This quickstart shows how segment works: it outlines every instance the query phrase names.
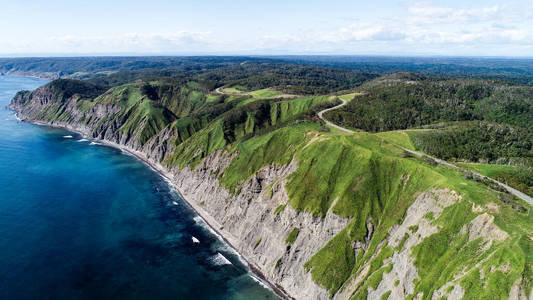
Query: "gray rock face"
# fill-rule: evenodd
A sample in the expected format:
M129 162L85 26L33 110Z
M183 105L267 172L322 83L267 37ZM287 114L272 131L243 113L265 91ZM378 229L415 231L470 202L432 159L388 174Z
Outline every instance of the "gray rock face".
M396 250L390 260L393 265L391 272L383 273L383 278L376 289L367 291L369 299L378 299L387 291L391 291L390 295L391 299L403 299L414 292L414 281L418 276L417 270L413 263L413 259L411 255L412 249L427 237L437 232L438 228L431 224L430 220L424 218L424 215L431 212L436 219L445 208L459 201L461 197L453 191L443 189L422 193L408 209L402 224L393 226L389 232L390 236L387 244L395 249L406 236L407 238L404 242L402 249ZM416 226L416 233L410 230L411 226Z
M210 215L217 223L206 220L218 231L258 269L270 280L287 292L290 296L299 299L328 299L328 292L313 281L310 274L304 271L303 265L336 234L344 228L350 220L330 213L324 218L314 218L310 213L297 212L288 205L280 212L276 214L276 208L287 203L289 199L284 186L284 179L296 168L294 164L282 167L268 166L263 168L246 181L238 195L230 195L228 191L219 185L213 172L222 171L231 159L220 150L211 155L196 169L175 170L173 181L182 194L203 216ZM288 245L284 240L295 227L301 229L293 245Z

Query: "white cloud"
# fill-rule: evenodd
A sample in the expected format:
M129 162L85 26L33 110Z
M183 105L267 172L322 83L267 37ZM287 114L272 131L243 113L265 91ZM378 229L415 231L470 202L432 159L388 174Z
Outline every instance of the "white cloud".
M504 48L521 49L532 49L528 46L533 44L533 24L525 23L527 11L520 7L496 5L476 8L458 8L447 6L437 6L425 2L414 4L407 8L407 12L404 16L371 22L355 22L337 29L326 31L316 31L306 35L295 38L268 36L269 44L277 40L283 40L285 44L304 42L308 45L318 45L323 49L354 49L359 45L388 47L385 49L417 49L422 50L433 47L445 53L449 49L470 49L478 47L480 53L505 53ZM523 51L516 53L507 53L507 55L524 55Z
M509 11L503 5L495 5L487 7L463 9L441 6L436 6L426 2L419 2L409 7L408 10L410 14L408 21L415 23L431 24L440 23L475 22L491 20L498 18L504 13Z
M211 32L200 32L178 31L179 32L146 34L132 33L119 35L99 36L74 36L70 35L62 36L54 36L49 38L50 46L59 49L65 49L67 51L81 52L94 51L99 51L96 49L103 49L120 52L150 52L183 51L200 50L210 44L213 41Z
M405 39L407 37L405 33L400 30L398 30L391 26L387 26L379 25L372 23L355 23L340 29L336 32L332 33L327 39L333 40L350 42L363 41L396 41Z
M533 56L533 5L521 5L506 3L499 5L473 6L466 1L461 5L436 5L431 1L412 3L391 15L370 16L356 20L349 21L342 25L325 25L318 22L309 26L289 27L282 33L269 32L269 28L261 28L261 33L248 30L227 33L223 28L211 28L212 31L179 31L155 33L131 33L114 35L86 36L67 35L44 38L38 46L41 52L82 53L110 53L114 52L131 53L207 53L211 52L254 53L262 52L283 53L313 53L324 52L350 54L355 53L367 54L378 53L417 53L442 54L521 55ZM0 41L0 48L5 52L33 52L36 42Z

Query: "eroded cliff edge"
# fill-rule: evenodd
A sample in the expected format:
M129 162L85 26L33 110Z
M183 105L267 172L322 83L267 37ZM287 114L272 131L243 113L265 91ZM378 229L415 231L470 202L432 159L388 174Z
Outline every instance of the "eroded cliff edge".
M42 87L31 94L20 94L14 98L10 107L17 111L18 118L24 121L61 127L78 132L87 137L108 142L112 145L126 149L149 163L168 177L184 198L215 229L273 284L289 297L300 299L324 299L328 297L328 291L312 281L310 274L304 271L302 266L329 240L346 226L350 219L330 213L325 218L314 217L309 213L296 211L289 206L278 212L274 211L281 205L287 205L288 196L283 184L284 180L295 168L294 164L282 167L270 166L263 168L248 180L238 194L231 193L220 185L216 174L222 173L229 164L233 156L222 150L216 151L204 159L200 165L195 168L170 168L162 164L175 146L171 141L178 132L165 128L142 146L138 138L140 127L128 134L118 129L128 120L131 115L127 114L122 118L108 118L121 113L123 109L119 104L97 104L89 110L83 112L79 109L77 96L59 100L56 93ZM46 114L52 106L63 114L68 112L69 118L50 121ZM285 238L295 228L302 228L294 243L288 245Z
M500 201L500 195L474 183L459 179L448 170L441 170L407 158L398 158L393 150L369 135L343 137L317 131L319 125L288 125L243 142L240 149L237 139L228 144L224 115L213 120L190 134L195 140L178 143L175 138L183 136L184 127L179 124L182 117L162 103L141 95L137 102L131 104L131 95L141 88L141 84L119 90L112 90L98 96L58 92L49 86L30 92L18 93L11 106L22 120L65 127L128 149L146 160L166 174L188 202L271 282L296 299L401 298L436 298L445 296L449 299L468 298L481 294L497 299L510 296L516 299L531 297L531 258L529 254L533 233L529 216ZM276 102L269 103L268 120L272 125L277 117ZM251 120L247 111L243 127L235 126L234 131L249 131ZM223 131L224 140L221 145L217 131ZM289 101L281 101L279 107L290 106ZM286 142L278 145L277 135Z

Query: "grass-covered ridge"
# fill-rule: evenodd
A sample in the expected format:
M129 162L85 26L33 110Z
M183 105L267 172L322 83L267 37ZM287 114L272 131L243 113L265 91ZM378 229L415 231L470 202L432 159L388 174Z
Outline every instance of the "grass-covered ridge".
M376 288L384 273L390 272L392 265L384 263L397 250L381 244L394 224L401 223L406 211L420 193L434 189L448 189L460 193L462 201L447 208L435 222L441 229L412 250L414 263L421 275L420 280L415 282L415 290L427 296L461 272L464 265L486 269L493 265L499 266L510 257L498 253L513 253L511 264L514 272L506 274L485 275L488 280L464 275L459 283L469 298L480 292L479 285L488 285L486 296L501 295L491 290L495 281L506 285L502 293L506 293L518 278L524 277L526 282L531 282L527 250L533 234L532 220L523 212L517 211L499 199L504 196L480 183L464 179L461 173L414 158L404 156L398 145L411 149L417 148L411 131L399 131L374 134L361 132L351 135L340 135L323 131L320 125L310 122L291 123L316 106L335 99L313 97L291 100L253 101L229 110L213 123L179 145L167 164L194 167L204 158L218 149L236 154L225 171L219 175L220 183L234 193L239 193L242 184L260 169L268 165L283 166L295 161L297 168L286 180L285 184L289 197L289 205L295 210L308 212L320 218L331 212L352 220L347 227L333 238L305 264L305 269L311 273L313 279L333 294L342 289L349 280L361 273L365 266L370 265L370 270L354 295L355 298L364 297L367 288ZM480 241L465 241L465 236L460 236L458 232L479 214L471 209L472 205L484 207L489 203L496 203L500 208L498 214L494 214L494 222L509 234L509 238L485 251L479 252ZM357 243L368 243L368 249L355 255L353 245ZM486 259L488 255L503 258L499 260ZM375 229L369 238L369 223ZM506 221L514 215L518 216L515 222ZM275 213L280 214L283 208L277 208ZM288 244L294 237L294 233L291 238L287 237ZM416 234L417 228L413 227L412 234Z
M381 262L394 252L378 244L385 239L390 228L401 221L406 210L419 193L434 188L445 188L457 191L463 197L461 202L448 208L437 221L441 229L438 233L423 241L413 253L422 280L416 283L416 290L428 295L462 271L465 265L479 265L487 272L490 267L508 263L505 259L480 261L484 256L476 256L475 253L483 253L475 246L479 241L466 242L457 236L462 228L480 213L472 210L472 203L483 207L490 203L497 203L501 208L498 214L494 215L496 224L512 235L502 244L496 244L485 254L495 258L504 253L507 258L511 257L512 270L525 270L512 273L488 275L488 287L482 292L489 298L498 299L508 291L515 280L523 276L531 280L531 276L529 272L527 247L515 247L518 242L532 244L533 220L526 212L518 212L501 201L499 193L489 190L482 184L465 180L462 174L444 167L436 166L410 158L404 158L386 145L379 146L380 141L373 135L365 135L342 138L353 139L356 146L366 148L371 154L364 155L365 151L359 150L360 156L349 155L355 161L354 165L364 165L364 161L370 162L365 171L358 175L356 167L346 167L350 172L340 173L344 176L324 176L325 180L313 180L313 172L304 165L295 172L305 174L304 179L315 185L294 185L294 188L315 186L324 181L324 188L321 199L337 199L337 203L332 209L336 213L353 217L352 222L323 248L306 264L306 268L312 272L313 279L334 293L352 276L357 276L369 261L371 266L367 280L371 285L365 285L359 292L380 282L375 277L379 269L386 272L388 267ZM354 241L364 242L369 221L376 226L367 252L355 258L352 246ZM485 281L480 278L465 277L460 283L468 297L474 299ZM308 191L302 199L304 210L314 207L315 211L323 211L331 201L311 203L314 199ZM338 188L347 192L349 196L345 197L341 194L327 195ZM317 175L330 174L323 168L318 168ZM357 178L353 185L346 185L347 178ZM339 182L332 182L330 178L344 178ZM305 157L312 161L313 157L309 151ZM518 218L513 221L507 219L514 215ZM501 284L507 288L494 291L500 288L497 284ZM446 274L442 273L442 267L446 265ZM469 282L477 282L478 286L471 286ZM342 167L330 170L342 170ZM377 258L370 258L377 253ZM457 247L449 247L450 243Z
M101 87L87 82L75 80L61 79L50 82L44 86L51 92L50 99L53 99L55 101L65 101L71 97L76 95L80 98L85 99L91 99L97 96L102 93L105 89Z
M468 297L480 292L479 285L488 284L489 288L482 293L495 299L507 292L511 285L521 276L531 281L527 251L533 235L533 220L525 212L518 212L500 200L503 196L480 183L464 179L462 173L413 158L403 157L401 150L388 140L407 142L408 135L400 132L388 135L361 133L346 135L322 132L319 125L312 123L287 125L269 132L229 143L223 138L222 121L218 121L216 127L192 140L202 141L194 145L182 161L188 161L194 166L208 153L220 149L238 153L222 174L218 174L221 184L236 193L247 179L261 168L268 165L282 166L294 161L298 167L286 180L286 187L290 197L289 206L298 211L306 211L318 217L323 216L329 211L352 219L349 225L338 234L305 265L315 281L334 293L341 289L348 280L360 273L365 265L371 264L370 273L354 297L362 297L362 291L369 287L376 287L381 280L381 276L393 267L384 263L396 250L380 245L394 224L401 223L407 209L420 193L435 188L455 190L461 195L462 201L448 208L435 222L440 228L439 232L424 240L413 252L414 261L422 280L415 282L416 290L428 295L462 271L462 265L478 266L485 269L506 263L512 258L510 264L515 271L503 274L487 275L487 283L483 279L466 276L461 278L460 283ZM500 212L494 215L495 223L511 236L501 244L497 243L486 252L478 252L480 240L469 242L458 236L459 231L481 213L472 211L472 205L484 207L489 203L497 203ZM366 252L361 252L356 258L352 246L356 242L364 242L368 235L368 223L373 224L374 230ZM497 294L492 290L494 282L500 282L506 287ZM484 260L489 254L492 259ZM412 228L413 235L418 228Z
M145 88L148 83L134 83L113 88L93 100L86 100L77 103L81 111L86 112L97 105L104 106L114 106L118 108L115 114L107 117L112 119L100 121L100 125L102 130L110 121L120 125L118 130L130 138L135 135L141 145L145 143L164 128L177 119L177 116L170 110L156 97L146 92ZM86 123L92 116L89 112L86 116Z
M207 127L196 133L189 139L179 144L167 160L167 164L171 166L175 165L182 167L189 165L196 166L199 162L217 149L222 149L227 145L231 145L228 151L238 151L244 155L248 153L256 155L255 151L247 151L246 149L263 143L262 141L274 135L280 143L277 147L272 148L273 151L292 147L288 140L292 143L303 142L302 134L298 135L298 141L286 136L283 132L285 124L297 122L308 115L313 115L316 109L325 105L331 105L337 101L335 97L311 97L288 100L273 99L269 100L263 100L232 108L222 114ZM266 160L262 158L258 164L248 164L248 159L245 166L235 172L239 180L243 180L263 166L273 163L271 159ZM229 182L227 178L222 180L227 183L228 187L234 188L238 180ZM276 160L287 156L276 153ZM242 168L253 169L251 172L242 172ZM285 129L291 137L294 130ZM318 126L315 124L303 126ZM275 128L281 128L277 132ZM289 162L283 161L284 165ZM248 138L252 141L247 142Z
M315 192L315 196L310 199L330 199L326 203L321 205L321 212L325 211L334 199L338 199L336 205L332 208L333 212L345 216L352 217L352 222L323 248L306 264L306 268L312 272L313 279L321 284L333 293L338 290L351 275L355 273L362 264L368 257L355 257L351 246L354 241L364 242L368 232L367 222L378 226L373 241L383 239L392 225L400 221L405 211L414 200L414 196L421 191L427 190L444 180L439 174L416 162L399 158L390 145L379 145L380 141L371 135L365 134L354 136L343 136L342 140L332 146L338 148L339 157L333 157L332 163L324 162L324 167L317 166L315 172L302 172L304 180L312 180L316 176L322 176L330 179L324 182L325 196ZM302 197L300 201L309 205L306 197ZM323 169L328 165L332 165L329 172ZM371 250L376 250L376 245L371 245ZM367 251L368 256L374 251Z

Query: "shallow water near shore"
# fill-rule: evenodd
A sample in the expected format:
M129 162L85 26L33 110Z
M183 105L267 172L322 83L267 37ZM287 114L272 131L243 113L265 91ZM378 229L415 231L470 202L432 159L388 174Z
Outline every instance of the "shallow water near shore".
M3 109L18 90L35 88L47 82L33 78L0 76L0 299L250 299L277 299L272 292L250 276L250 272L234 251L209 231L205 224L169 186L162 177L137 159L117 149L93 143L76 134L59 129L34 125L17 121L12 111ZM193 243L193 236L201 242Z

